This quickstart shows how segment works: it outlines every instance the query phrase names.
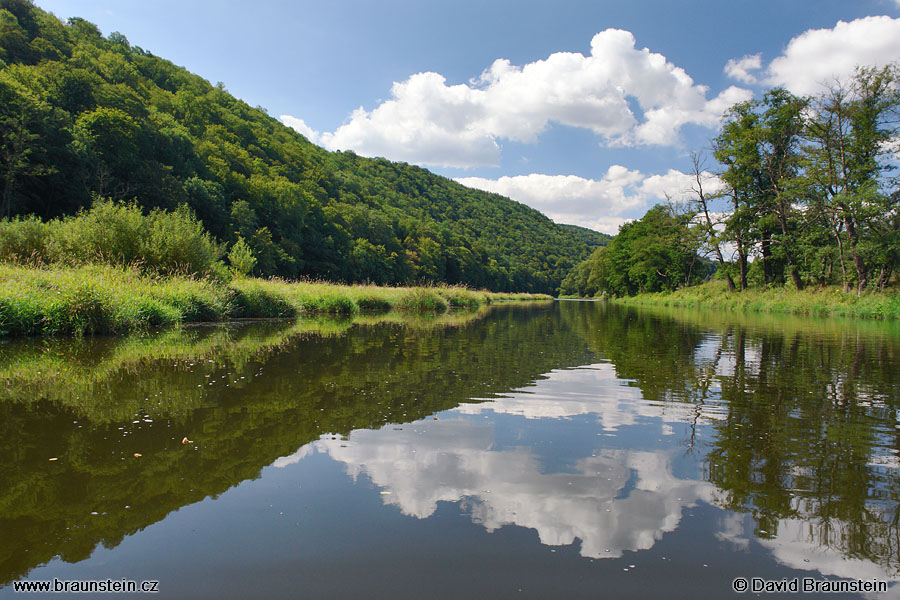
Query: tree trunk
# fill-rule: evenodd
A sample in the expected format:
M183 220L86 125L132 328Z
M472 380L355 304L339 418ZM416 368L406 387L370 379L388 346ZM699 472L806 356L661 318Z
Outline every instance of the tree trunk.
M696 257L696 253L694 253L692 257L690 265L684 285L686 287L690 285L690 281L691 279L695 261Z
M793 260L792 252L788 246L788 242L791 238L788 232L786 216L786 209L784 205L780 203L778 213L782 233L785 237L785 247L784 249L786 258L791 271L791 276L795 286L798 291L803 290L803 282L798 270Z
M851 217L845 211L844 220L850 242L851 250L851 255L857 274L858 283L857 288L857 295L860 295L862 291L867 286L867 271L862 257L857 249L858 237L855 226Z
M888 264L887 266L882 268L881 278L879 282L879 286L882 293L890 280L892 274L893 268L893 264Z
M867 284L867 274L862 257L858 253L854 251L852 256L858 279L857 293L858 297L865 288Z
M763 267L764 279L764 283L768 285L773 282L774 276L771 261L771 254L770 245L771 243L767 236L762 238L761 245L761 258Z
M791 275L795 286L798 291L802 291L804 285L801 277L798 270L795 266L791 266Z
M694 191L702 208L706 222L706 226L707 234L711 242L716 238L714 225L712 224L708 209L708 204L707 197L703 190L703 183L701 157L698 153L692 153L693 170L693 174L696 184ZM726 267L724 259L718 241L713 244L718 262L725 276L729 292L735 292L735 286L734 282Z
M846 292L850 291L847 279L844 251L843 242L841 238L839 230L836 227L834 231L838 243L839 251L839 256L841 268L842 284L842 289Z
M726 280L728 287L728 292L736 292L736 287L732 277L726 268L724 258L719 247L718 242L715 245L715 252L719 263L725 275Z
M743 248L743 245L739 239L738 242L739 268L739 274L741 291L746 291L748 287L747 278L747 255Z
M728 287L728 291L732 293L736 291L736 287L732 277L730 273L726 270L725 272L724 270L726 282Z
M744 249L743 238L743 234L738 226L734 234L734 240L737 246L740 286L741 292L746 291L747 287L747 254ZM732 195L732 199L734 214L738 216L739 208L739 203L738 196L736 193Z

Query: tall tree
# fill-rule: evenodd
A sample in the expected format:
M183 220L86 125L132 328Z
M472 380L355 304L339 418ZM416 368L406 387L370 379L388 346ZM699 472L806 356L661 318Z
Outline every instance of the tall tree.
M699 244L696 232L690 225L695 213L680 213L665 205L657 205L650 209L641 219L623 225L618 234L607 247L596 250L587 261L590 266L571 279L568 285L585 285L584 289L578 290L581 295L592 295L589 291L598 291L617 296L625 296L649 292L670 291L682 286L695 284L705 279L710 272L697 254ZM581 277L587 272L586 281Z
M804 124L802 115L807 102L777 87L766 93L761 101L750 101L734 106L729 113L722 131L714 142L716 159L726 167L722 177L732 201L732 213L728 220L726 231L738 247L741 275L741 288L746 289L747 259L754 250L759 255L766 283L782 282L786 266L797 289L802 289L803 283L798 264L795 233L800 221L796 202L803 195L799 177L802 164L801 144Z
M867 260L877 258L878 243L872 244L879 230L892 229L892 221L896 219L896 194L887 194L884 188L884 176L891 167L887 159L891 140L895 140L898 134L897 117L900 95L897 89L898 71L895 65L881 68L860 68L849 84L834 83L815 105L815 117L808 125L808 137L812 143L807 150L809 176L826 206L826 210L837 216L840 220L856 275L857 293L861 293L868 283L871 266ZM836 231L843 251L841 231ZM885 242L893 237L885 236Z
M726 263L721 248L721 232L716 229L721 224L719 219L712 220L710 204L715 201L717 194L710 194L705 183L711 176L705 169L703 156L695 152L691 155L692 163L692 174L693 182L690 189L692 196L691 202L699 220L699 225L706 235L706 243L711 249L715 255L721 270L724 274L729 291L734 292L736 287L729 269L730 264Z
M725 194L731 198L731 213L726 222L725 237L735 243L738 259L739 279L741 292L748 288L748 260L751 253L757 214L761 174L761 164L755 132L759 121L755 102L749 101L733 106L728 113L721 132L713 142L715 159L726 168L720 175L726 186Z
M798 98L781 88L776 88L765 94L762 104L763 111L757 142L760 147L764 205L777 218L777 225L781 232L777 239L780 252L785 258L796 288L801 291L803 285L796 259L796 235L797 217L796 202L802 194L799 176L801 167L801 138L804 127L803 112L807 104L806 100Z

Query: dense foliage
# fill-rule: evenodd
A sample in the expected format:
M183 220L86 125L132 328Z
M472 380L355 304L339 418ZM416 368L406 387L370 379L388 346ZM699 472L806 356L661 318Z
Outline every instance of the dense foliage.
M621 296L670 290L702 282L710 273L710 263L697 255L698 239L690 225L691 214L676 214L669 206L657 205L651 209L639 220L625 224L607 246L596 249L589 258L575 267L564 280L561 287L561 294L592 297L603 293Z
M900 264L900 191L891 173L897 166L900 137L900 70L896 65L881 68L859 68L850 84L835 85L816 98L799 98L782 89L769 90L762 98L734 105L727 114L720 134L713 141L713 154L720 167L717 180L703 168L703 158L695 155L692 194L679 235L672 238L671 253L681 239L705 256L714 256L731 292L751 286L782 286L789 280L795 288L839 284L860 294L866 288L886 289ZM629 241L635 232L625 226L606 251L598 251L571 272L562 285L563 293L593 296L599 292L620 295L675 289L671 285L691 285L687 278L679 283L667 272L644 267L651 249ZM646 242L663 248L669 224L660 221ZM626 260L614 261L609 251L615 247L627 253ZM646 275L635 278L628 272L636 268Z
M52 263L72 266L96 263L128 264L161 274L215 275L224 273L225 268L218 259L222 256L222 249L185 206L171 212L153 208L146 216L137 205L116 204L110 201L98 201L91 209L72 216L43 221L34 216L0 221L0 260L24 263L45 264ZM243 245L240 239L232 248L232 254L239 254ZM238 257L231 260L233 266Z
M727 242L736 246L736 265L725 265L731 283L732 272L738 277L740 289L746 289L750 278L761 284L784 283L788 275L798 290L809 284L841 283L846 290L854 286L859 293L871 283L884 290L900 259L900 196L896 180L888 175L896 167L900 97L897 65L877 69L861 67L849 85L835 85L817 98L798 98L781 89L770 90L762 100L737 104L728 114L721 134L714 141L714 156L723 166L721 176L731 208L723 223L724 231L710 240L711 245ZM755 258L752 269L748 265L749 258Z
M92 203L94 197L134 201L146 211L156 208L172 210L186 204L216 240L229 246L242 239L254 257L254 275L313 276L335 280L398 283L441 281L499 290L554 291L567 271L605 238L582 228L560 227L533 209L493 194L473 190L414 166L358 156L351 152L329 153L266 114L229 95L222 84L215 85L136 46L117 32L104 38L94 25L76 17L65 24L25 0L0 0L0 216L36 215L43 219L72 214Z

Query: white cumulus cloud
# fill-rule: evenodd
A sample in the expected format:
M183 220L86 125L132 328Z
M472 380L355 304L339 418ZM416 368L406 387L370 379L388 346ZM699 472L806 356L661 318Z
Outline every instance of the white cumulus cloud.
M503 195L541 211L556 222L580 225L610 234L617 233L618 227L628 221L627 214L638 214L654 203L666 201L667 196L676 201L685 199L694 183L692 175L671 169L664 174L646 175L637 170L632 170L620 165L612 165L600 180L588 179L572 175L555 175L533 174L495 179L468 177L455 179L466 186ZM706 191L714 191L719 181L710 174L704 173Z
M831 29L809 30L791 40L782 55L776 58L769 64L767 84L785 87L797 95L813 95L823 91L823 86L837 81L845 81L852 76L857 65L870 66L882 66L900 59L900 20L884 16L871 16L848 22L840 21Z
M729 77L747 84L753 84L757 82L757 77L750 71L758 71L761 67L761 54L755 54L753 55L747 55L739 59L730 59L725 66L724 71Z
M390 98L369 111L359 107L336 131L321 133L321 144L330 149L350 149L366 156L379 156L421 164L456 167L492 166L500 164L501 140L531 143L554 123L591 130L607 145L669 145L677 143L680 128L687 123L714 127L728 106L751 97L750 91L732 86L709 100L707 86L696 84L686 72L647 48L637 49L632 33L610 28L593 36L590 54L560 52L519 67L499 58L475 80L450 86L442 75L432 72L418 73L392 86ZM283 115L282 121L294 127L295 118Z

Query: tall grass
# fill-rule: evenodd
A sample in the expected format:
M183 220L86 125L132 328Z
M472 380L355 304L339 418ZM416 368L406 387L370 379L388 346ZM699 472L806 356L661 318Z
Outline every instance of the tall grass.
M884 319L900 319L900 292L874 292L858 295L854 292L845 292L838 288L807 289L800 292L789 286L746 290L742 292L729 292L723 281L712 281L699 286L684 288L668 293L644 294L629 298L617 298L616 302L633 305L653 305L683 307L703 307L734 311L764 312L805 315Z
M227 283L219 279L146 274L134 267L104 265L64 266L25 266L0 262L0 335L31 335L120 333L179 323L249 317L291 317L302 314L354 315L362 311L383 312L392 309L411 312L444 312L448 307L473 308L510 296L455 287L389 287L340 285L321 282L291 282L275 279L236 278ZM525 295L519 299L550 299L541 295Z
M61 267L31 268L0 263L0 335L27 335L117 333L189 321L208 321L220 319L230 313L230 295L227 288L213 281L173 277L153 277L140 273L136 269L96 265L70 268Z

